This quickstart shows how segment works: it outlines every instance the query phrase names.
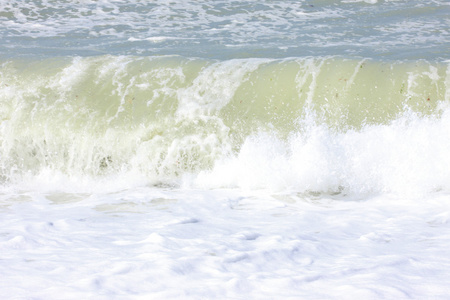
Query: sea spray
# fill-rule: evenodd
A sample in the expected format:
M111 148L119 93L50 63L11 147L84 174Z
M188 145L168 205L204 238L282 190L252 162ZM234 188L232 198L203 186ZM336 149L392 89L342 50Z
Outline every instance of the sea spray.
M0 279L0 299L52 299L63 296L73 299L242 299L448 299L450 232L449 170L450 134L449 0L378 1L374 0L280 0L274 1L178 0L82 0L1 0L0 5Z
M269 189L273 191L296 191L300 193L351 194L362 195L384 193L399 193L405 195L412 195L440 191L449 191L450 185L448 179L450 175L448 151L450 150L450 111L447 105L439 115L425 116L416 112L408 111L387 124L366 125L359 129L340 131L315 121L309 124L308 130L293 133L287 140L281 139L275 135L265 132L247 137L237 155L217 162L212 171L201 171L194 182L196 186L204 188L214 188L237 187L245 189Z
M425 168L426 160L445 161L448 113L449 66L443 63L415 62L380 62L366 59L352 60L335 57L276 59L243 59L220 61L174 57L158 57L102 56L85 58L38 60L11 60L3 63L0 88L1 114L1 175L4 183L20 182L24 176L31 178L45 172L54 172L76 178L117 178L134 176L149 183L179 184L187 175L198 176L194 185L207 186L235 186L285 188L329 192L344 191L362 192L399 190L418 187L426 190L447 188L445 171L432 164ZM414 166L418 171L410 175L408 166ZM430 181L426 172L438 177Z

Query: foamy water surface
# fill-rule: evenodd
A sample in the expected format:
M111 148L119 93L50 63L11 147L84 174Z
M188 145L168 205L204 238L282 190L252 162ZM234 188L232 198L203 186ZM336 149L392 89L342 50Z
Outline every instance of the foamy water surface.
M210 58L263 57L292 57L314 55L378 56L393 59L448 59L449 33L448 16L450 9L447 1L262 1L171 1L161 0L148 2L134 1L28 1L19 5L14 1L1 1L0 6L0 23L4 26L0 34L3 41L0 51L2 56L18 55L25 56L90 55L113 54L141 55L170 54Z
M444 299L448 297L450 230L450 127L449 4L445 1L155 1L0 1L0 285L0 299Z

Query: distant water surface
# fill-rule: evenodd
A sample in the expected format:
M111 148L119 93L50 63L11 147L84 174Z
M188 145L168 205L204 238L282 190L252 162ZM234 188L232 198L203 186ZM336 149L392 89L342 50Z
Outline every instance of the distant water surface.
M450 13L449 1L386 1L366 0L329 1L325 0L307 1L170 1L163 0L147 1L8 1L0 2L0 38L2 42L0 53L3 57L25 56L104 55L178 55L221 59L255 57L269 57L273 58L334 55L371 57L381 59L417 59L448 60Z

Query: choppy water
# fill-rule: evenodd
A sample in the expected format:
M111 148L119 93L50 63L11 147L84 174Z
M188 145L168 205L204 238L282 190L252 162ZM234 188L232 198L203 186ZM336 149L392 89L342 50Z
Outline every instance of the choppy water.
M71 55L89 56L106 54L121 55L176 55L223 59L255 57L293 57L333 55L372 57L383 59L419 59L448 60L449 34L449 5L447 1L360 1L356 0L340 1L230 1L91 1L80 1L4 1L0 2L1 41L0 55L8 57L15 56L42 56L47 57Z
M351 299L442 298L448 296L449 203L450 181L450 5L448 1L242 1L120 1L0 0L0 254L0 297L5 298L90 298L246 298L269 299L274 297Z

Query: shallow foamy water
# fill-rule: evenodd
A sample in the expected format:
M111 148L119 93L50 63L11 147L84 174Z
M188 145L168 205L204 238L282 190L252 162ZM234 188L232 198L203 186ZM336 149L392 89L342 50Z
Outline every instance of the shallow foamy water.
M449 1L347 0L214 1L200 0L115 1L0 0L0 299L413 299L448 299L450 231L450 38Z
M332 195L283 193L271 194L266 191L196 190L142 187L113 193L81 194L24 192L11 195L4 192L1 199L2 227L0 234L1 255L1 298L41 298L45 299L91 297L103 299L119 297L133 298L256 298L260 299L285 298L329 298L352 299L357 295L366 299L394 298L428 298L443 299L448 295L447 278L450 261L447 255L450 244L450 205L447 194L437 194L431 197L407 198L387 195L370 197L362 199Z

